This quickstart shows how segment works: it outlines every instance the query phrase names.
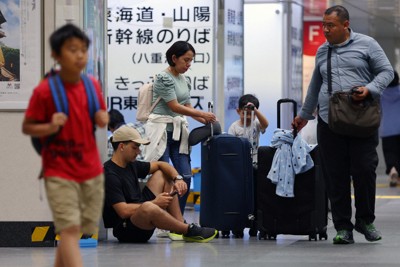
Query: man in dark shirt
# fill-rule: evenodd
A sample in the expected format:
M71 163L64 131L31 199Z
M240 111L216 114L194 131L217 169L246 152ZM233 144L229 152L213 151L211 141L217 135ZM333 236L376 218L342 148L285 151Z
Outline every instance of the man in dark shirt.
M128 126L122 126L113 133L112 142L114 152L112 158L104 164L105 178L105 202L103 214L104 223L106 228L113 228L113 235L121 242L146 242L152 237L155 227L177 233L182 234L185 241L194 242L207 242L213 239L217 233L216 229L202 227L192 224L185 223L179 207L178 196L184 195L187 190L187 186L182 177L171 165L165 162L146 162L134 161L140 153L140 144L146 145L151 142L142 138L137 130ZM141 192L138 178L145 178L148 174L152 175Z

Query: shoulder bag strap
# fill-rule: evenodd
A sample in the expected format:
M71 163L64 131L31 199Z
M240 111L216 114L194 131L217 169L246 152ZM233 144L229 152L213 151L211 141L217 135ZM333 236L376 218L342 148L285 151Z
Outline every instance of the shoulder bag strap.
M332 49L329 45L328 47L327 60L327 69L328 91L329 95L333 94L332 93L332 81L331 64L331 53Z
M161 96L160 95L152 105L151 104L150 111L148 112L152 113L152 112L156 106L160 101L161 100ZM156 75L154 75L153 78L152 90L154 90L154 84L156 77ZM154 94L154 91L153 92Z
M150 113L154 110L155 106L160 102L161 98L160 95L156 100L151 106L150 109Z

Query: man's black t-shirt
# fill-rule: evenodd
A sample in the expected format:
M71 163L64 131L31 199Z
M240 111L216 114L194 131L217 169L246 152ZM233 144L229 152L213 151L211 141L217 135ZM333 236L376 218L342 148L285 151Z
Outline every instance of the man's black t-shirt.
M128 164L126 168L120 167L110 160L104 163L105 185L105 202L103 212L103 219L106 228L112 228L122 222L122 220L117 214L111 205L121 202L132 203L141 203L142 195L139 183L138 178L144 178L149 174L150 168L150 163L148 162L135 161Z

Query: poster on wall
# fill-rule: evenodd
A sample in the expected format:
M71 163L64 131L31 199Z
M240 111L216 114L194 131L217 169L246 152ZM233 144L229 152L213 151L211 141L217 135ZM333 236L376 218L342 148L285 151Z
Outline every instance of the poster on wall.
M0 2L0 109L11 110L22 109L26 108L33 89L38 83L41 77L41 36L40 1L36 0L6 0Z
M106 54L105 49L105 42L103 36L106 36L105 31L104 1L100 0L86 0L84 3L84 21L83 25L86 33L91 41L88 52L88 62L86 66L86 73L94 76L101 84L101 88L105 89L105 74L105 58Z
M189 79L191 84L191 102L193 107L203 110L207 110L207 104L212 98L213 73L214 19L214 1L210 0L185 1L171 0L167 2L163 0L136 1L132 0L109 0L107 18L108 62L108 93L107 102L108 108L120 110L124 116L126 122L134 122L136 117L137 101L138 90L143 84L151 82L153 76L168 67L165 55L166 51L175 41L182 40L191 43L197 52L190 68L185 74ZM197 124L192 120L188 121L192 128Z
M224 12L224 68L225 112L224 110L225 118L225 130L227 133L231 124L238 119L238 115L236 111L238 107L238 100L243 95L244 89L244 82L243 78L244 74L243 57L243 47L244 43L243 36L243 1L239 0L240 1L225 1Z
M303 18L302 13L302 6L296 4L292 4L291 25L291 37L290 42L291 46L289 51L291 64L290 66L291 70L290 74L289 97L295 100L298 104L302 103L302 57L303 53L302 44L303 33L302 22ZM291 116L287 119L291 122Z
M304 11L304 17L307 19L312 17L315 18L321 18L321 17L324 12L329 6L329 1L327 0L305 0L303 1Z
M315 59L318 47L323 44L326 40L324 35L321 21L305 21L303 24L304 29L303 44L304 49L303 58L303 100L305 98L315 65Z

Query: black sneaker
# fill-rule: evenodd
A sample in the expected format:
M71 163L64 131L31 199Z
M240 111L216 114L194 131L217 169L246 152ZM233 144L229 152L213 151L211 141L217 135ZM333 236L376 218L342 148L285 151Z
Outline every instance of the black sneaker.
M351 231L345 230L340 230L336 233L338 234L333 238L333 244L353 244L354 242L353 235Z
M358 219L355 225L355 230L364 235L366 239L367 240L371 242L377 241L382 239L382 235L381 234L375 227L373 223L367 224L365 221Z
M196 225L192 223L192 224L189 225L188 231L187 233L183 235L183 240L187 242L208 242L214 238L218 232L217 230L213 228L201 227Z

